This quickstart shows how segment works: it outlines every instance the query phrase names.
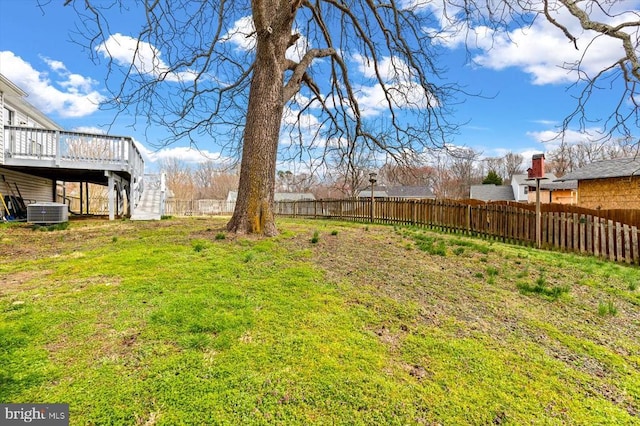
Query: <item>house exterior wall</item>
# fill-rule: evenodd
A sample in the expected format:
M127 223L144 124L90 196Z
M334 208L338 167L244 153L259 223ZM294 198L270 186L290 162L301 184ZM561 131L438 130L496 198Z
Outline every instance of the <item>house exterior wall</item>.
M19 102L11 102L15 99L11 97L6 97L3 107L3 115L12 114L11 123L5 122L3 117L3 125L22 126L43 129L52 127L42 121L35 118L22 108ZM35 145L43 145L42 141L36 140L36 137L30 137L27 133L21 132L16 135L10 136L12 132L6 131L3 132L4 145L12 152L41 152L42 148L38 149ZM48 137L53 139L53 133ZM2 153L5 151L3 146Z
M38 152L38 146L44 146L46 143L38 133L5 129L4 126L10 126L54 130L62 130L62 128L26 100L27 93L15 85L0 73L0 165L5 164L7 152Z
M9 195L22 196L26 204L37 202L53 202L54 184L51 179L42 178L11 170L0 168L0 193L4 195Z
M552 191L545 189L541 189L540 194L540 199L541 203L545 204L549 203L560 204L575 205L577 202L577 191L569 189L556 189ZM536 203L536 191L530 191L528 195L528 203Z
M521 201L526 202L528 198L528 186L517 181L513 180L511 184L511 185L513 189L514 197L516 201Z
M5 153L4 142L4 114L5 109L4 106L4 93L0 90L0 165L4 164L4 151Z
M540 192L540 202L543 204L553 203L553 196L551 192L549 190L541 189ZM530 191L529 190L527 202L531 203L535 203L536 201L536 193L535 189Z
M554 190L552 194L552 202L558 204L562 204L573 205L577 204L577 190L565 189L563 190Z
M583 180L578 181L578 205L582 207L596 209L640 209L640 176L629 177L601 179Z

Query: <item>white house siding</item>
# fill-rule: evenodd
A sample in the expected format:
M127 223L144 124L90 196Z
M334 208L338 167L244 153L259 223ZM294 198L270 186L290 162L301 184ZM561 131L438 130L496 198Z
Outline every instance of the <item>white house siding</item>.
M6 169L0 168L0 192L4 195L14 195L18 196L18 190L16 190L16 183L20 193L27 204L35 202L53 202L53 180L34 176Z
M29 147L28 144L30 143L28 135L26 133L20 132L15 138L15 136L10 140L7 141L10 145L11 152L18 153L26 153L37 152L33 147ZM33 123L27 115L22 112L18 110L14 110L13 126L26 126L29 122ZM42 127L37 124L34 123L34 127ZM32 144L36 142L31 141Z
M522 174L512 176L511 184L513 191L515 201L524 202L528 202L528 184L526 180L529 176Z
M3 92L0 92L0 165L4 164L4 133L5 133L3 128L4 122L4 110L5 112L4 103L4 96Z
M45 129L56 130L60 130L60 127L30 104L23 98L24 94L15 93L10 92L1 92L2 115L0 124L19 127ZM34 132L27 130L16 131L4 130L2 137L2 142L0 152L0 164L4 164L5 151L11 152L17 155L51 155L55 154L54 150L55 144L55 133L50 133Z

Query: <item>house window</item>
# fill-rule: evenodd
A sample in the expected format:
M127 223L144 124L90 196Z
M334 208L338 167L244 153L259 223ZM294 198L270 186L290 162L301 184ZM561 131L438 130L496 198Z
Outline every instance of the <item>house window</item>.
M528 194L529 192L529 188L530 187L526 186L524 188L524 194Z
M14 125L14 111L10 110L5 107L3 113L4 111L3 117L4 115L4 125L5 125L9 126Z

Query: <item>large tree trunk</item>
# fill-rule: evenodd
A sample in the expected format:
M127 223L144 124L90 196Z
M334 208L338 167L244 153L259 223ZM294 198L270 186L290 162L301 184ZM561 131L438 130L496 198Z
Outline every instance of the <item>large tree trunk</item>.
M257 40L255 61L249 96L249 101L244 136L239 187L237 200L233 216L227 225L229 231L239 233L253 233L271 236L277 234L274 211L274 194L277 151L284 107L283 90L286 61L285 53L291 36L291 24L294 19L282 19L276 0L272 2L267 1L261 4L263 13L254 13ZM264 3L271 3L266 8Z

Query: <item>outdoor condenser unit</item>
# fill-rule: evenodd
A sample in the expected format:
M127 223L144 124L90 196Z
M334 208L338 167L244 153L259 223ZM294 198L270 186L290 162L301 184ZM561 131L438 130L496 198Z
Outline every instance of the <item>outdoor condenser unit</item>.
M36 203L27 205L27 222L39 224L51 224L67 222L69 219L68 205L61 203Z

